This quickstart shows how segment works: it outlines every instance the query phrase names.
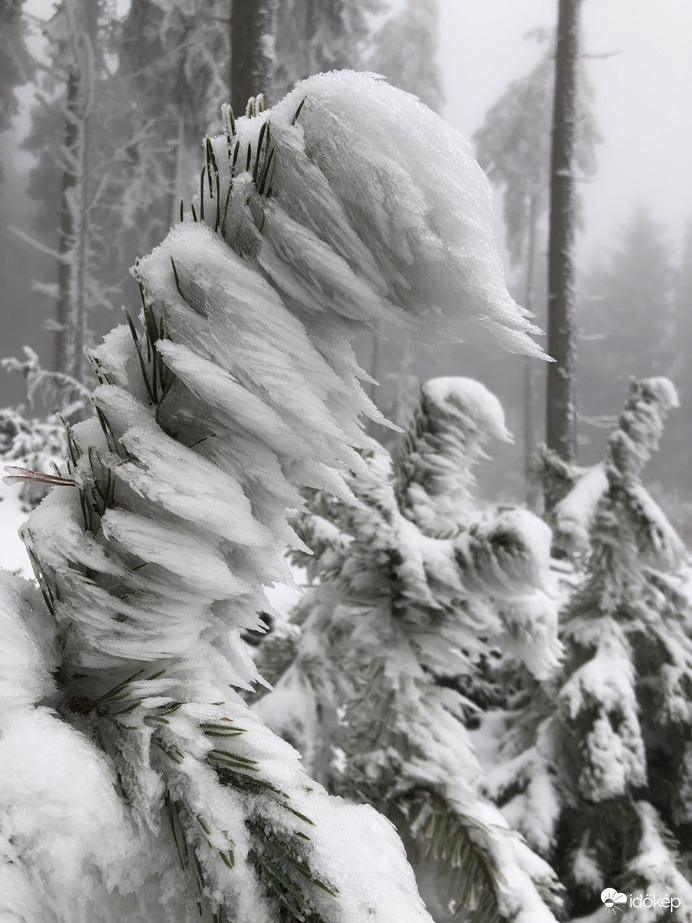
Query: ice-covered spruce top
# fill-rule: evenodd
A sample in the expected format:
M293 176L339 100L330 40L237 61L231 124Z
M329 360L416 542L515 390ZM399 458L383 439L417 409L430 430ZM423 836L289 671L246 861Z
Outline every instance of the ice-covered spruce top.
M200 195L181 224L134 270L144 298L141 324L115 329L90 356L100 384L94 395L95 417L71 429L66 471L75 484L54 489L23 530L55 632L50 644L14 646L26 669L11 669L27 693L8 696L4 720L12 747L0 754L13 767L1 795L11 883L0 890L9 911L30 892L40 918L74 922L107 917L113 920L189 920L199 909L204 919L273 923L278 919L331 923L428 920L394 831L371 810L330 799L303 773L294 751L260 725L235 692L256 678L237 633L257 624L256 610L267 607L262 586L285 576L281 555L286 542L297 544L286 514L302 505L298 487L306 485L347 493L338 471L363 465L355 448L367 443L357 416L375 412L360 388L358 368L349 344L354 331L386 317L434 337L455 317L480 317L506 345L537 355L528 324L505 290L492 236L489 188L460 136L413 98L369 76L338 72L306 81L268 113L251 101L246 119L225 112L225 134L206 142ZM19 585L2 593L2 617L9 637L35 633L36 603ZM31 799L56 821L51 831L32 826L23 779L31 770ZM77 812L74 779L79 764L88 767ZM104 811L104 793L114 785L124 798ZM178 860L188 874L174 874ZM59 768L65 784L53 784Z
M420 401L396 458L397 475L396 489L399 505L407 517L431 536L456 531L474 506L472 491L475 484L474 468L480 460L488 457L482 448L491 436L510 443L513 438L505 427L504 412L498 399L479 382L469 378L443 377L428 381L420 387Z
M600 468L606 484L573 522L589 532L589 550L581 580L563 612L561 636L566 650L562 666L514 715L500 751L504 759L489 776L489 788L497 793L506 814L536 850L550 860L567 889L575 916L594 912L597 919L603 887L614 881L628 881L633 892L676 895L682 902L679 919L692 923L692 889L685 857L692 818L692 646L689 603L679 569L686 555L683 543L640 479L643 469L658 445L667 413L678 404L674 387L665 377L631 381L626 406L608 439ZM578 484L568 495L571 510L586 493ZM649 919L663 919L657 909Z

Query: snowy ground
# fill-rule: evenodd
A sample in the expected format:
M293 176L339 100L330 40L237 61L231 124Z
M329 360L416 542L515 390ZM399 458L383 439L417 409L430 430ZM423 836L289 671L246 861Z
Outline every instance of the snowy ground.
M19 495L20 490L18 486L6 486L0 478L0 567L26 577L30 577L32 573L31 566L24 546L18 535L18 529L26 519L28 514L22 510Z

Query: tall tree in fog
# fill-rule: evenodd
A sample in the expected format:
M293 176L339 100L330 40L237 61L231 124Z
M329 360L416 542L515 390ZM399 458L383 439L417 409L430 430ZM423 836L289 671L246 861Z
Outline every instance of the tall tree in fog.
M687 409L688 413L692 412L692 220L687 225L683 248L681 264L674 283L672 336L670 342L671 363L669 371L679 388L682 406Z
M682 422L675 429L670 478L683 490L689 490L689 473L692 468L692 220L687 226L683 247L681 264L675 276L673 291L673 314L667 352L669 356L669 374L677 385L680 396Z
M232 108L240 115L244 112L248 99L261 93L266 97L271 96L271 77L272 73L276 0L231 0L231 60L230 83Z
M579 13L581 0L559 0L556 52L551 155L550 220L548 270L548 351L555 361L547 369L547 386L546 439L548 447L568 462L574 460L576 453L576 427L574 289L575 182L574 159L577 114L577 85L579 42Z
M29 59L25 44L26 28L22 12L24 0L0 0L0 132L6 131L10 127L11 121L18 111L16 88L26 82ZM0 178L2 178L2 170L0 166Z
M647 376L671 372L671 348L677 339L673 334L672 288L674 272L664 228L654 217L649 208L643 205L636 208L623 230L618 244L584 279L584 297L580 312L580 328L584 335L578 364L580 401L587 417L615 413L627 392L631 376Z
M37 255L27 250L11 228L26 219L29 211L19 159L16 155L19 129L15 119L21 108L17 90L35 77L30 54L27 47L28 27L26 18L23 14L24 0L0 0L0 205L2 217L0 224L0 276L2 283L0 294L0 315L4 317L1 356L15 355L22 344L31 338L36 345L37 323L32 311L28 310L25 296L27 281L36 271ZM7 403L18 403L23 395L24 387L18 376L0 373L0 407Z
M80 381L85 373L83 350L87 340L87 306L97 300L96 288L91 284L95 228L94 213L106 179L103 174L97 177L94 127L102 128L106 112L98 110L100 84L104 71L104 52L99 40L106 12L104 3L81 0L63 0L55 8L54 14L44 28L49 60L39 91L39 100L29 144L59 176L60 197L56 251L58 270L55 333L55 368ZM42 193L40 184L34 184L33 191L40 199ZM35 177L40 176L42 166L40 162ZM40 218L45 221L45 211Z
M432 109L439 111L444 100L441 75L437 61L439 38L439 0L408 0L403 8L388 18L373 38L373 47L366 63L368 69L384 75L393 84L416 95Z
M678 571L687 554L682 542L641 481L643 469L658 446L667 413L678 405L676 391L666 378L632 380L623 413L607 441L600 469L604 484L592 514L582 575L561 616L564 663L508 717L509 732L500 749L504 766L493 770L489 784L532 847L552 863L566 889L569 919L606 920L601 894L604 887L627 882L630 890L656 896L675 895L680 901L679 920L692 921L692 898L687 851L692 840L692 743L689 732L692 715L692 641L687 623L689 606ZM571 495L570 506L584 512L584 480ZM670 914L670 909L643 913L647 922L662 921Z
M122 129L128 138L129 166L119 210L122 222L130 237L130 251L123 256L129 260L148 249L179 216L181 198L190 199L198 179L199 137L220 123L220 103L228 99L230 39L230 9L228 0L214 0L204 6L175 0L164 5L153 0L133 0L122 25L119 47L119 74L124 95L130 100L130 108Z
M314 74L335 69L362 69L365 44L368 38L368 14L384 7L383 0L278 0L276 15L275 46L275 62L273 78L274 93L278 99L289 91L297 81Z
M61 0L43 29L48 65L43 67L26 148L38 158L30 176L29 193L40 203L35 232L39 245L57 261L57 283L38 287L56 302L54 367L75 377L83 375L83 346L106 328L101 316L121 296L120 289L129 276L123 269L165 232L179 212L180 196L190 197L194 190L199 137L207 127L220 121L219 105L228 92L229 9L227 0L216 0L217 6L197 0L173 0L164 4L149 0L133 0L123 19L116 18L117 7L109 0Z
M372 37L368 54L362 65L366 70L384 75L391 84L415 95L435 111L439 111L444 101L443 82L438 63L439 31L439 0L407 0L400 9L392 11ZM380 337L373 334L368 372L383 386L378 390L374 385L370 393L372 398L378 402L388 417L398 423L404 423L412 412L418 396L417 382L412 372L421 345L413 342L408 334L392 330L386 337L397 347L398 356L392 371L386 373L386 362L382 360ZM378 437L386 444L392 433L378 433ZM371 434L375 428L371 423Z
M537 255L543 251L543 220L548 211L550 184L551 121L553 104L555 66L552 48L526 76L512 82L488 112L483 124L475 136L478 159L493 184L503 190L503 211L508 252L513 265L523 265L523 305L530 310L535 310L536 300L535 291ZM579 118L575 150L576 165L582 175L592 175L595 170L594 148L600 137L589 107L591 91L582 67L579 74L578 93ZM525 364L524 396L524 460L527 471L534 448L534 405L535 401L532 365ZM527 484L527 499L534 501L532 486Z

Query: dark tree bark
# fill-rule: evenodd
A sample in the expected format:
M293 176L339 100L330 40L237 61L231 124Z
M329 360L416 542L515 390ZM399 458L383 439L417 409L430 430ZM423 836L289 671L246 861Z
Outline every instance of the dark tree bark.
M271 93L270 81L273 62L270 53L271 44L269 40L274 34L275 0L232 0L231 11L231 105L234 111L240 115L244 113L248 99L263 93L266 104Z
M76 184L75 173L69 169L64 169L61 176L61 191L59 237L59 250L61 257L58 267L58 295L55 340L55 370L66 373L70 364L68 343L69 307L72 268L67 261L68 254L74 238L74 228L73 215L69 197ZM79 96L78 77L70 72L67 83L67 111L72 118L66 118L64 133L64 148L68 159L76 158L76 147L78 139L77 119Z
M552 138L548 298L548 352L555 361L548 367L546 433L547 445L566 461L574 461L576 453L575 347L574 294L574 274L575 198L574 163L580 0L559 0Z
M523 431L525 498L527 509L538 514L541 507L541 490L530 475L532 461L536 446L534 411L534 361L532 357L526 357L524 361L524 408ZM528 311L533 312L534 306L534 286L536 255L536 243L539 215L538 195L532 195L529 206L526 266L526 285L524 306Z
M95 76L94 69L98 12L98 5L88 0L67 0L57 15L65 17L68 33L65 55L67 78L65 109L64 157L65 163L61 179L61 193L59 239L58 295L55 352L56 370L82 381L86 372L84 353L87 331L87 266L89 247L89 222L88 195L90 175L90 119Z

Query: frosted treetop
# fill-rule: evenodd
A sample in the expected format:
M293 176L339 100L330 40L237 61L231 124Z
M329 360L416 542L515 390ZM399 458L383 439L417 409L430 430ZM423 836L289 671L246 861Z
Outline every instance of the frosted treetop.
M255 227L245 229L245 255L253 254L281 294L299 298L305 307L323 310L325 293L332 294L335 311L366 323L388 318L409 325L413 317L426 318L431 328L422 334L435 339L451 320L479 319L507 350L545 357L529 335L538 332L507 291L493 228L492 195L488 181L472 155L468 142L448 123L417 100L372 74L338 71L306 79L272 109L233 123L235 178L230 208L224 218L224 236L237 236L248 200L238 192L259 190L264 198L250 201ZM217 163L228 160L227 137L220 136L211 143ZM204 193L207 215L215 206L213 189ZM229 189L222 179L220 202Z

